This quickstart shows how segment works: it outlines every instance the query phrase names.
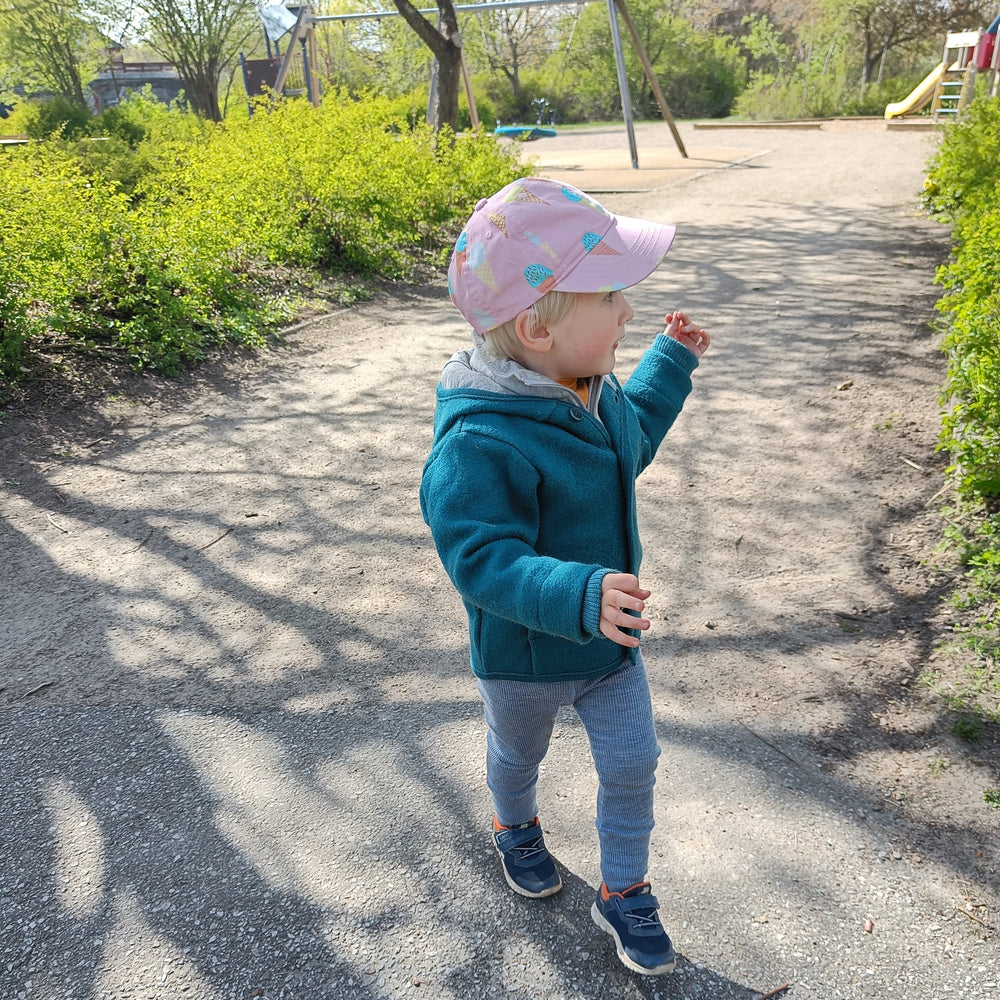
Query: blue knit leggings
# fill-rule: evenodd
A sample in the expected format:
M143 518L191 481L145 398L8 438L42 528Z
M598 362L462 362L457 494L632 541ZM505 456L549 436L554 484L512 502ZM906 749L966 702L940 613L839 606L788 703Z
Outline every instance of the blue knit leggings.
M601 874L610 891L621 891L645 879L648 867L649 844L653 823L653 791L656 765L660 752L655 733L648 683L640 654L634 662L605 677L594 680L559 682L530 682L480 679L478 686L484 702L487 726L487 782L500 823L508 826L531 821L537 813L536 788L540 764L547 751L559 707L572 704L586 729L599 781L596 822L601 854Z

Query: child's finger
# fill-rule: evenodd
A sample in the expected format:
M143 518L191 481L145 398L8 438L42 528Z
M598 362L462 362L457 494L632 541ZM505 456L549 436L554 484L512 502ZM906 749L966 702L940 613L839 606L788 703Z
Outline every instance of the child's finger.
M638 580L635 585L626 587L622 586L615 587L606 593L613 593L617 595L622 595L637 598L644 601L652 592L638 586Z
M602 618L616 625L624 625L630 627L638 627L631 624L645 620L639 617L644 610L643 602L633 602L623 595L621 599L612 604L606 605L602 610Z
M652 592L639 589L628 591L624 591L616 589L609 589L603 596L603 603L610 608L628 608L640 613L644 608L644 602Z
M601 633L607 638L619 645L637 649L641 644L638 638L620 630L609 623L602 622L600 628Z
M600 623L600 631L604 636L621 645L632 647L638 647L640 643L638 638L622 630L627 629L645 631L650 627L650 622L644 619L636 618L619 611L615 617L604 615Z

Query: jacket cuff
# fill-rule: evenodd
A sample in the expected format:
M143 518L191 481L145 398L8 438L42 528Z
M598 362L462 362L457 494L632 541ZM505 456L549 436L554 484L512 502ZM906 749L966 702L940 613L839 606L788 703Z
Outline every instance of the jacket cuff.
M588 581L584 597L582 625L585 633L591 637L597 637L600 633L601 603L603 577L612 571L602 568L593 573Z
M673 361L689 376L699 365L699 359L695 354L680 342L661 333L654 340L652 348L665 355Z

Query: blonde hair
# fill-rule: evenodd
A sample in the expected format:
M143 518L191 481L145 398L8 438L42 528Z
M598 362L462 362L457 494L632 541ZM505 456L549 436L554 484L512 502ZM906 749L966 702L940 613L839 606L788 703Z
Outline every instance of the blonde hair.
M566 316L576 300L576 292L550 291L544 295L530 307L532 328L539 326L548 326L558 322ZM516 318L486 332L484 336L489 353L495 358L507 358L518 361L522 355L522 348L515 329Z

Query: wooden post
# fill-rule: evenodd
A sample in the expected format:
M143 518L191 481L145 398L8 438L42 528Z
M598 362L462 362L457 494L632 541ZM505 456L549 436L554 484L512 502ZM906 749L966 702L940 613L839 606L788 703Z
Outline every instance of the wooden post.
M299 8L296 22L290 32L285 54L280 66L275 83L274 90L276 96L281 96L295 50L295 43L298 39L304 23L308 23L311 19L310 9L307 5Z
M467 99L469 107L470 119L472 129L477 130L480 126L480 122L472 88L471 81L464 55L464 46L460 58L460 65Z
M427 109L425 119L427 124L436 131L440 123L437 120L437 97L439 66L436 58L432 61ZM436 25L436 30L440 33L441 21L440 9L438 9Z
M308 29L299 39L307 97L314 107L316 103L314 95L312 76L307 47L307 43Z
M310 96L314 107L319 107L321 102L319 79L317 71L318 63L318 56L314 25L310 22L308 26L308 59L311 71L310 76L311 81L310 92Z
M644 47L641 42L635 25L627 9L625 0L614 0L628 30L634 47L642 65L644 72L653 92L664 119L667 123L682 157L687 158L688 154L678 131Z

